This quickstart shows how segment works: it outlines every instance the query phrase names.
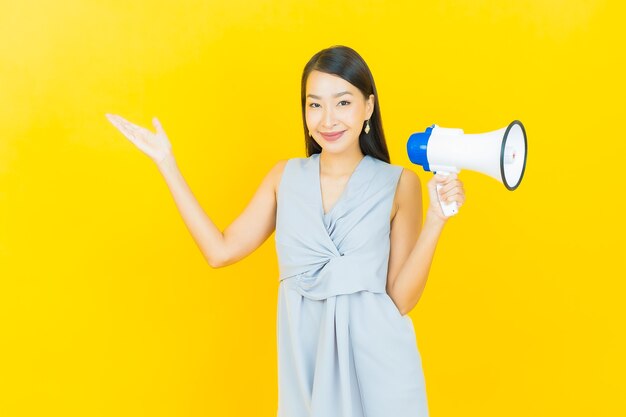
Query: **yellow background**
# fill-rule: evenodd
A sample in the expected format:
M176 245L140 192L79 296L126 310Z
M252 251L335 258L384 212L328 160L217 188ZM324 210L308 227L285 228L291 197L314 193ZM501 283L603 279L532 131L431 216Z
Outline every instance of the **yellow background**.
M192 1L0 0L0 416L275 416L277 401L276 312L278 272L273 236L249 257L227 268L211 270L193 242L156 167L106 120L104 113L115 113L152 130L151 118L158 115L172 142L180 169L208 215L223 230L244 208L269 168L279 159L305 156L299 96L301 70L318 50L336 44L350 45L364 57L374 74L392 162L416 171L425 185L432 174L409 162L405 147L408 136L434 123L475 133L498 129L519 118L525 125L529 140L527 171L515 193L485 175L462 170L467 202L443 231L423 298L412 313L425 372L430 411L432 416L626 416L624 295L625 259L623 190L624 130L624 14L618 2L563 0L489 1Z

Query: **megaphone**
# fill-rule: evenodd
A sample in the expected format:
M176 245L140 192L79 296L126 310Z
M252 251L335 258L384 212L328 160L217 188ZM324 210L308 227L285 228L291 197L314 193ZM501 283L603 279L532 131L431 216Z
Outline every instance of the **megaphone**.
M407 150L409 158L412 163L420 165L427 171L449 175L453 172L458 173L462 169L468 169L485 174L503 183L508 190L513 191L519 186L524 174L527 156L527 136L523 125L519 120L515 120L505 127L494 131L478 134L464 134L463 129L451 128L442 128L435 124L429 127L424 132L412 133L407 143ZM446 203L438 200L445 215L450 217L458 212L457 202ZM437 192L442 187L438 183Z

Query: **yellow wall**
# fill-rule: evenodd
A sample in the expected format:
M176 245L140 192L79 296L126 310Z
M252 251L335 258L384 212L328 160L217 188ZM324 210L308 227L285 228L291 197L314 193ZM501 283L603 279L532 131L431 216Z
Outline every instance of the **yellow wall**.
M273 236L251 256L228 268L213 270L206 264L186 228L156 167L106 120L104 113L116 113L151 129L151 118L158 115L172 142L182 172L209 216L223 229L242 211L268 169L279 159L304 156L299 100L301 68L316 51L335 44L350 45L364 57L375 75L392 162L417 171L424 185L433 175L410 163L404 149L409 135L434 123L475 133L497 129L518 118L524 122L530 141L525 179L515 193L483 174L462 171L467 201L443 232L423 299L412 312L426 376L432 416L625 416L624 303L625 254L623 190L624 132L624 14L618 2L573 0L479 1L210 1L0 0L0 360L0 416L275 416L277 391L275 327L278 275Z

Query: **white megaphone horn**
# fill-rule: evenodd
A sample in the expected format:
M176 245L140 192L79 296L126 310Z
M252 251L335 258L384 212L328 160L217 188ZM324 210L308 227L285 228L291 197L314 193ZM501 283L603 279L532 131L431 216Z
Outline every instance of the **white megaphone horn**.
M524 127L520 121L516 120L505 127L494 131L478 134L464 134L463 129L451 128L442 128L437 125L433 125L422 132L412 134L407 143L407 152L411 162L422 166L424 170L447 175L453 172L458 173L462 169L468 169L485 174L503 183L508 190L513 191L518 187L524 174L527 156L527 139ZM458 210L457 202L446 203L439 200L440 204L445 215L450 216L456 214ZM442 185L437 185L438 192Z

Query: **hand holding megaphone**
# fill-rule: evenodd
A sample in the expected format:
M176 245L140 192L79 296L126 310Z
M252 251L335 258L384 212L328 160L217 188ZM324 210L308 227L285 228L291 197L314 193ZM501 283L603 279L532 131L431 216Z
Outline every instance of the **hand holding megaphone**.
M442 128L436 125L429 126L425 131L412 134L407 143L407 151L411 162L420 165L427 171L431 171L445 175L458 174L461 169L468 169L483 173L503 183L508 190L513 191L519 186L525 170L527 155L527 139L524 127L520 121L516 120L505 127L491 132L479 134L464 134L463 129L447 128ZM456 201L449 202L439 201L442 211L447 217L456 214L458 210L458 205ZM438 184L436 189L441 190L442 186Z
M458 178L457 173L446 173L445 176L440 170L427 184L430 202L428 210L444 221L454 213L454 215L465 201L465 196L462 182Z

